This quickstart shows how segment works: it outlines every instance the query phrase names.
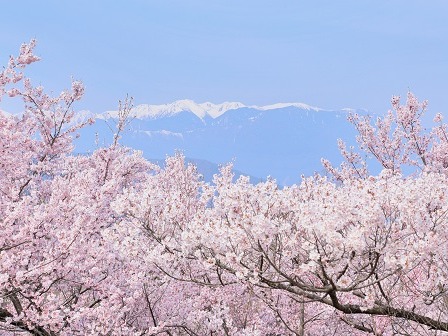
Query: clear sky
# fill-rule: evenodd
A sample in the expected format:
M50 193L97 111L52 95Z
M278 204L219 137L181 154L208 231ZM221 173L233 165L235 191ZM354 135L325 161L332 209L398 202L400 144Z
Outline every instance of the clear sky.
M48 1L2 1L0 8L0 60L3 65L9 54L15 54L21 43L33 38L38 40L37 54L44 60L33 65L29 74L36 81L56 91L68 86L71 76L84 82L88 93L80 107L97 112L114 109L117 101L128 93L134 96L136 103L160 104L188 98L200 102L240 101L244 103L261 105L279 102L301 102L324 108L338 109L346 107L366 108L377 114L385 111L393 94L404 95L409 88L420 98L429 99L431 111L448 111L448 0L422 0L330 1L270 0L208 0Z

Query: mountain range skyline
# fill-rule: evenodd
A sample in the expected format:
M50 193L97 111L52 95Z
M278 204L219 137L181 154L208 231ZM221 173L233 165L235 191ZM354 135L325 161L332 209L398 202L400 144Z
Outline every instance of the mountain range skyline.
M363 113L368 113L367 109L359 108L352 108L348 107L340 109L328 109L314 106L301 102L278 102L265 105L248 105L238 101L226 101L222 103L213 103L209 101L198 103L192 99L180 99L169 103L161 104L139 104L132 107L131 112L131 117L139 119L152 118L157 118L171 116L181 112L187 111L191 112L201 119L209 117L215 119L229 111L243 108L247 108L262 111L274 110L291 107L295 107L305 111L326 112L342 111L349 112L361 111ZM93 113L88 110L84 110L79 113L101 119L118 118L118 110L110 110L98 113Z
M354 145L355 131L346 118L350 112L368 113L364 110L349 109L337 110L325 110L302 103L280 103L263 106L247 106L239 102L211 103L196 103L191 100L180 100L172 103L159 105L137 105L131 112L131 122L120 141L123 145L142 151L146 158L160 162L168 155L173 155L178 151L182 151L189 161L198 163L208 171L203 173L209 179L221 164L234 162L234 168L243 174L252 176L256 180L264 180L269 176L276 179L280 185L288 185L299 182L301 174L310 175L317 171L323 173L321 159L326 158L337 164L341 159L337 145L337 139L341 138ZM101 114L92 114L86 113L84 117L96 117L96 123L81 130L81 136L76 146L77 152L87 152L93 149L95 141L107 146L112 138L111 127L118 111L109 111Z

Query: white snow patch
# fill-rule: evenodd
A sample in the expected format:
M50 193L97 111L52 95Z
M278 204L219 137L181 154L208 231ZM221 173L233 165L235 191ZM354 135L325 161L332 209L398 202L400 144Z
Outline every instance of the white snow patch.
M261 110L266 110L279 109L287 107L295 107L306 110L311 111L309 110L316 111L321 111L322 109L315 107L302 103L277 103L275 104L263 106L253 106L253 108Z
M170 136L177 137L183 139L183 134L181 133L173 132L165 130L162 130L158 131L144 131L144 133L151 137L154 136L159 135L166 136Z
M85 122L90 119L94 119L99 117L101 115L97 115L92 112L88 110L86 110L76 111L71 122L71 124L76 124L80 123Z
M139 119L151 118L151 119L174 115L183 111L188 111L193 113L202 120L207 115L213 118L215 118L230 110L237 109L245 106L244 104L237 102L225 102L221 104L215 104L208 102L198 104L191 100L179 100L169 104L155 105L150 105L144 104L134 107L130 114ZM108 117L112 117L116 118L118 115L118 111L108 111L104 114Z

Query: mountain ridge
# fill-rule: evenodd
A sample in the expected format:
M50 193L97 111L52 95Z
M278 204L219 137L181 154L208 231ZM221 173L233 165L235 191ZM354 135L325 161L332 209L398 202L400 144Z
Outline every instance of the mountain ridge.
M144 115L136 116L122 135L120 142L124 145L141 151L147 159L162 158L179 150L187 157L201 159L218 165L233 161L235 169L259 179L264 179L270 176L284 186L299 182L301 174L310 175L316 172L323 172L320 158L326 158L337 165L341 160L337 143L338 137L347 140L348 145L355 145L355 128L345 119L350 112L366 113L362 110L347 109L339 110L324 110L300 103L280 103L259 107L236 105L225 105L236 107L228 110L213 117L203 112L198 116L193 110L200 105L188 100L188 110L177 111L183 104L171 104L154 117ZM113 135L109 125L114 126L109 120L113 115L105 113L97 117L96 123L81 130L81 140L76 143L76 151L86 152L96 140L102 145L108 145ZM209 104L207 108L218 110L217 104Z
M167 117L175 115L181 112L187 111L191 112L201 119L209 117L215 119L229 111L244 108L248 108L256 110L264 111L289 107L296 107L303 110L314 111L326 111L326 110L303 103L299 103L295 102L291 103L276 103L262 106L254 105L246 105L240 102L225 102L218 104L210 103L212 102L197 103L189 99L182 100L178 100L171 103L158 105L144 104L140 104L134 107L131 111L131 115L138 119L155 119L163 117ZM118 111L106 111L106 112L96 115L96 118L102 119L115 118L118 116Z

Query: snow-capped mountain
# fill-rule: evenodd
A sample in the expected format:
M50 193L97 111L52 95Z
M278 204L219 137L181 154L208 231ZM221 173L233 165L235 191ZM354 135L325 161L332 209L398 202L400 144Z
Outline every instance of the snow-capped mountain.
M350 144L354 143L355 131L346 119L349 109L334 111L326 110L299 103L281 103L264 106L249 106L236 102L226 102L221 104L205 103L198 104L190 100L181 100L170 104L160 105L139 105L132 110L134 118L121 140L122 144L141 150L148 159L162 159L167 155L173 155L176 150L181 150L188 157L210 162L209 167L234 161L235 169L264 180L268 175L276 178L279 184L286 185L298 182L301 174L308 175L323 171L320 161L323 156L338 164L341 160L337 146L337 139L342 138ZM115 110L96 115L97 123L82 130L80 140L76 145L76 152L86 152L95 148L96 133L102 146L109 143L112 138L110 127L114 125L112 119L118 114ZM213 175L208 171L207 176Z
M301 103L281 103L263 106L248 106L238 102L226 102L219 104L215 104L208 102L198 104L191 100L186 99L184 100L179 100L169 104L153 105L142 104L133 108L133 116L138 119L152 118L152 119L170 116L177 114L184 111L188 111L193 113L201 119L208 117L215 119L222 115L228 111L243 108L249 108L263 111L294 106L301 109L319 111L321 109ZM118 116L118 111L108 111L97 116L100 118L105 119Z

